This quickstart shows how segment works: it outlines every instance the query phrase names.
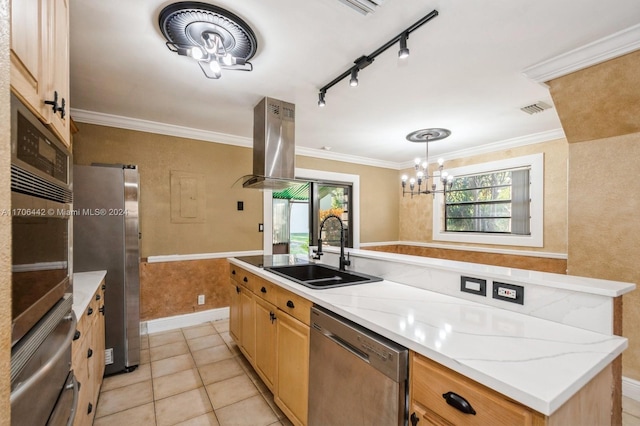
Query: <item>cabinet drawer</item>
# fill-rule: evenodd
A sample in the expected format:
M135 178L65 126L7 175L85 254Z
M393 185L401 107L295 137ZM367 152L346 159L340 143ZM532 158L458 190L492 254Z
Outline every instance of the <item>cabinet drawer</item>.
M260 279L254 289L254 293L259 297L265 300L274 305L278 304L277 303L278 297L278 293L280 290L279 286L263 279Z
M277 307L308 326L310 325L310 309L313 303L302 297L281 288L279 287L277 297Z
M417 354L412 355L411 383L413 406L421 406L425 412L419 413L420 417L430 418L432 424L443 424L486 425L490 424L503 425L533 425L535 412L519 404L508 399L504 396L453 371ZM448 404L443 395L453 392L460 397L464 398L473 409L476 414L467 414Z
M233 281L242 285L247 288L251 291L255 291L255 288L261 280L256 276L250 273L243 269L233 266L230 269L230 276Z

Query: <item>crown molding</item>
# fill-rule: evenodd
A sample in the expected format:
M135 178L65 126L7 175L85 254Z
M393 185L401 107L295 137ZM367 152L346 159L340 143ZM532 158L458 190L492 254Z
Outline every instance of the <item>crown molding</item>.
M606 61L640 49L640 24L639 24L623 30L552 58L531 66L523 70L523 74L527 77L539 83L544 84L551 80Z
M72 109L71 113L74 121L78 122L152 133L224 144L246 147L252 147L254 141L250 138L168 124L145 120L78 109ZM399 169L399 163L321 150L297 146L295 150L297 155L384 168Z
M151 121L84 110L72 109L71 114L74 121L85 123L152 133L205 141L247 147L252 147L253 143L251 138L243 137L222 133Z
M450 152L436 157L442 158L446 161L461 158L471 157L477 155L506 150L516 148L522 146L546 142L553 140L565 138L564 130L561 128L523 136L469 148ZM401 170L414 167L414 160L402 163L398 169Z

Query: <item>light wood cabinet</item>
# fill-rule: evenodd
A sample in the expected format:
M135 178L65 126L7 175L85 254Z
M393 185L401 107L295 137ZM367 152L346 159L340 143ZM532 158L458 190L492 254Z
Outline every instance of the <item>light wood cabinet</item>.
M297 425L303 425L307 424L308 402L309 350L310 327L290 315L284 314L278 316L277 327L277 369L276 390L273 395L276 403L293 423Z
M612 365L608 366L550 416L546 416L464 376L412 351L410 361L410 425L415 426L433 425L438 426L464 425L545 426L557 426L573 424L611 425L611 399L613 379ZM445 396L450 392L456 393L460 407L464 406L463 400L473 408L473 414L468 413L447 403Z
M230 323L230 334L266 385L273 392L275 402L287 416L291 422L297 425L307 425L308 391L309 345L310 332L309 326L311 302L276 285L252 274L232 264L230 270L231 286Z
M255 333L256 337L255 344L255 365L256 371L270 390L275 392L276 359L277 317L277 308L269 302L261 298L257 298L255 308Z
M11 6L11 85L14 92L66 145L70 146L70 130L71 122L69 114L69 0L13 0Z
M105 368L105 333L104 310L104 292L105 288L103 279L82 316L78 321L76 336L72 344L72 368L80 386L77 410L74 425L92 425Z

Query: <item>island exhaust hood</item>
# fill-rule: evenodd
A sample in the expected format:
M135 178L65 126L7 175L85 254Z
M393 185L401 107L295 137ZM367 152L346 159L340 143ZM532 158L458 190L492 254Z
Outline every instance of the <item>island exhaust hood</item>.
M301 183L295 180L295 104L265 97L254 107L253 148L253 175L243 176L243 187L258 189L283 189Z

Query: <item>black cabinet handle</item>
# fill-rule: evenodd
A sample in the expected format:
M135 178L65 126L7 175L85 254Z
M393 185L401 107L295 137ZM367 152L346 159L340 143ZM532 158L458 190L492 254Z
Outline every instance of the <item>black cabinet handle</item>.
M232 275L236 275L236 271L234 270L231 271Z
M102 313L103 317L105 314L105 307L104 305L99 308L99 312Z
M262 289L260 290L261 292L266 294L267 292L266 288L264 286L260 288Z
M76 330L73 338L74 341L79 339L81 335L81 332L78 330Z
M471 414L475 416L476 412L466 399L459 395L453 392L448 392L442 395L448 404L453 407L466 414Z
M106 289L106 284L102 284L101 289L104 290Z
M236 286L236 292L239 294L241 292L240 287Z
M64 98L61 99L61 106L58 106L58 95L57 91L54 91L54 99L52 100L46 100L43 102L47 105L51 105L52 106L52 110L54 114L60 112L61 118L64 119L66 112L65 114L65 109L66 103Z
M66 103L64 98L62 98L61 105L61 107L57 108L57 111L61 113L60 114L61 119L64 119L65 115L66 115L65 110Z
M417 416L414 411L414 413L412 413L410 417L411 425L413 426L417 426L418 423L420 419Z
M93 407L92 403L88 403L87 415L88 414L89 414L93 411Z
M243 280L244 282L248 282L248 278L246 277L244 277Z
M101 300L101 296L100 294L96 294L95 300L97 301Z
M90 348L89 347L87 354L87 358L91 358L93 355L93 350Z
M270 314L270 320L273 325L274 322L277 318L275 314L273 313L275 312L270 311L269 316Z
M294 303L290 300L288 300L286 304L286 306L290 308L294 308L295 307Z
M88 317L89 316L93 314L93 308L89 307L87 313Z

